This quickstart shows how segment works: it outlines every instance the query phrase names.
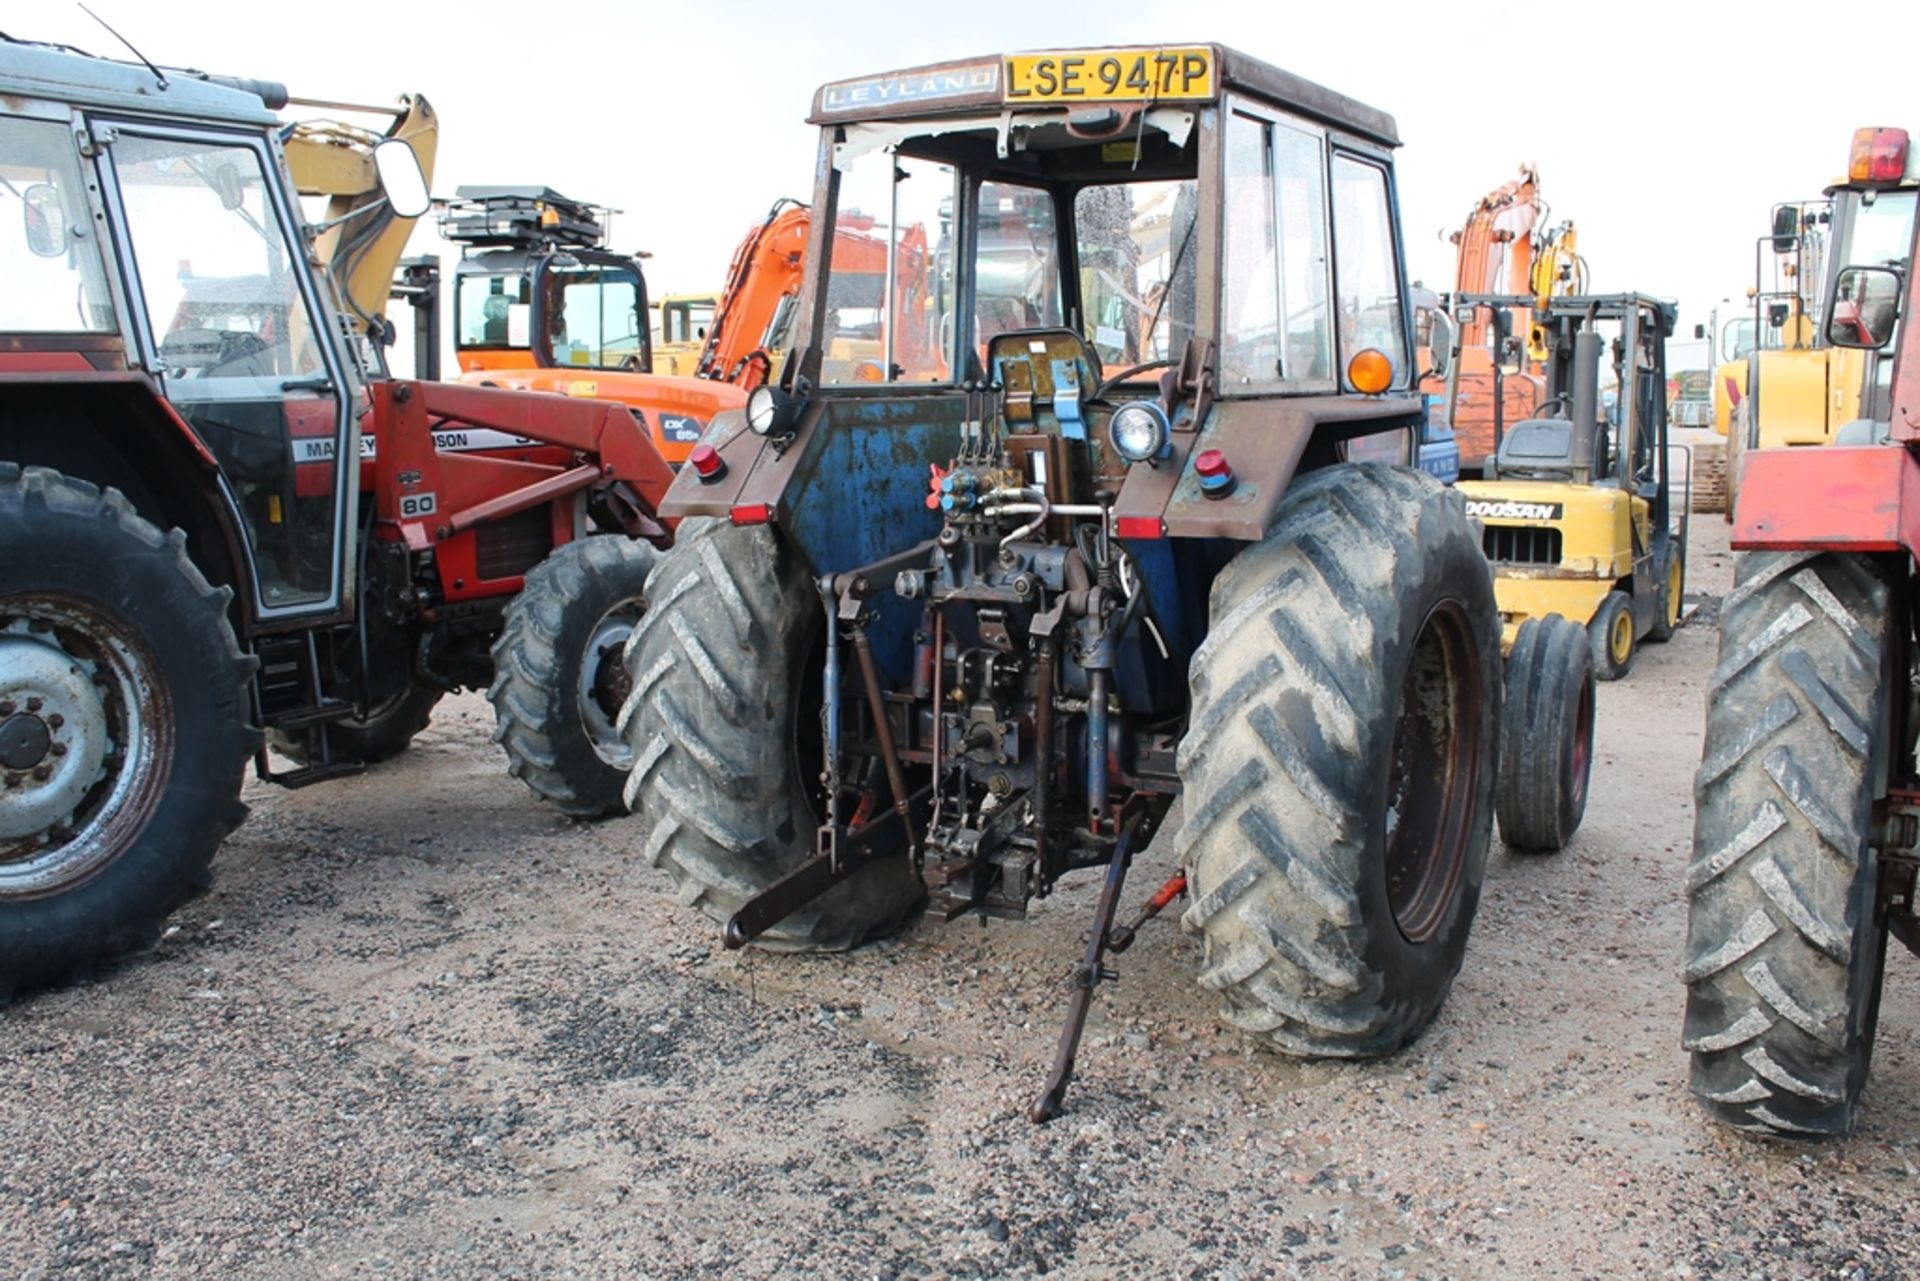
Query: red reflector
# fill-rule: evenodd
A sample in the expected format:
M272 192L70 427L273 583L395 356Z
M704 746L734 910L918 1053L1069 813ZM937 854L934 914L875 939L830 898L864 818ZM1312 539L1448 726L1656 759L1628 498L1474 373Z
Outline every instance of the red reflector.
M1116 535L1123 539L1156 539L1162 537L1163 527L1160 517L1131 516L1116 518Z
M772 509L770 504L765 503L734 505L729 512L731 522L737 526L757 525L770 523L772 519Z
M1863 128L1855 132L1850 151L1848 174L1850 180L1857 182L1898 182L1905 176L1909 137L1906 130L1895 128Z
M725 462L711 445L701 444L695 447L688 456L688 462L702 482L713 482L721 478L727 470Z

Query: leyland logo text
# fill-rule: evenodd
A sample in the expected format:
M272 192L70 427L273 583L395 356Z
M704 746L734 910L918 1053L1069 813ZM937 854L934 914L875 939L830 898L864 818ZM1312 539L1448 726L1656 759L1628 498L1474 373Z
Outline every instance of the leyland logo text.
M1531 521L1543 521L1560 519L1563 509L1562 504L1529 502L1514 500L1470 500L1466 501L1466 512L1469 517L1486 520Z

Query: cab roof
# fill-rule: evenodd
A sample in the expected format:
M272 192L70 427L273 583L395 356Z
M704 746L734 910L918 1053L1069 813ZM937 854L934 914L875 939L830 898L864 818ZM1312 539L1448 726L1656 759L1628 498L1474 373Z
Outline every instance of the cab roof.
M1217 102L1229 88L1389 147L1400 145L1393 116L1219 43L1190 45L1114 46L987 55L830 82L817 90L808 122L821 125L871 120L938 117L1020 105L1017 97L1009 99L1010 65L1015 59L1052 56L1094 60L1175 50L1209 50L1217 70L1208 96L1181 96L1180 102ZM1130 99L1108 97L1088 100L1087 105L1126 105L1153 100L1146 94ZM1071 99L1051 99L1031 105L1056 107L1073 105Z
M97 57L69 47L25 41L0 34L0 95L72 103L86 107L262 127L278 126L281 122L269 107L284 105L287 91L277 83L214 77L192 70L161 68L166 81L164 89L154 71L140 64Z

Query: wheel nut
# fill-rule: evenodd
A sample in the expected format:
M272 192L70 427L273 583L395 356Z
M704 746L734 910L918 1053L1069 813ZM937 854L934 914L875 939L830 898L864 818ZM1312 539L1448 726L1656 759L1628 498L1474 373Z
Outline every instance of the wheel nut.
M0 701L0 717L10 716L14 714L16 710L16 706L11 700L6 701Z
M24 779L24 775L13 773L6 774L5 784L7 788L14 789L20 787Z
M42 765L35 768L32 772L33 778L37 781L47 781L51 776L52 770L50 766Z
M42 697L30 697L27 701L27 710L31 713L38 713L44 705Z
M55 757L62 757L67 754L68 747L65 744L57 742L49 745L49 753Z
M58 713L54 713L46 718L49 727L56 730L64 726L64 717Z

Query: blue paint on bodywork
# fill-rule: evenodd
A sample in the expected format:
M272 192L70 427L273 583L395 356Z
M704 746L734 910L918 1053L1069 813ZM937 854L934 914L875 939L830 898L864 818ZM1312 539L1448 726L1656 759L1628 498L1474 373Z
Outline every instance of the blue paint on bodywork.
M783 492L782 527L817 577L856 569L936 536L942 523L939 512L927 508L931 462L944 464L958 453L966 397L955 392L925 395L851 396L826 401L822 416L799 447L804 451ZM891 683L904 683L910 678L912 637L920 618L920 606L894 598L888 581L873 603L875 617L869 631L876 659Z

